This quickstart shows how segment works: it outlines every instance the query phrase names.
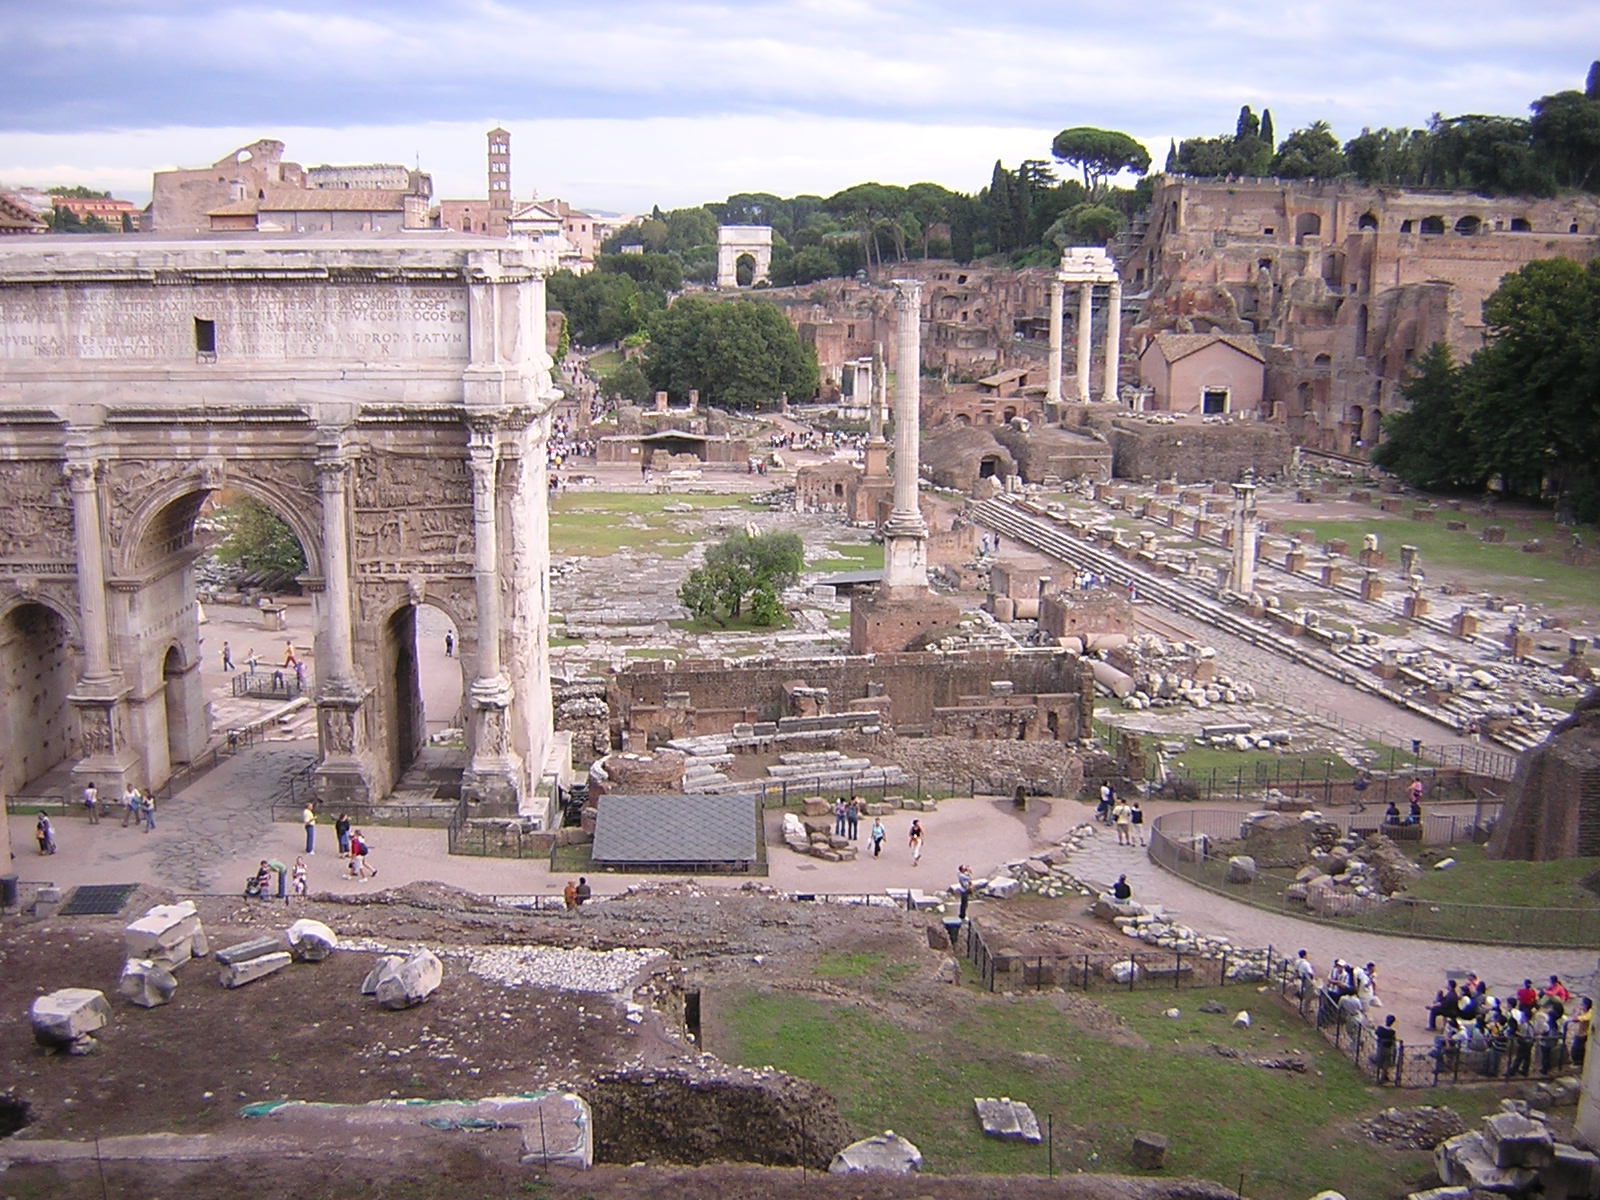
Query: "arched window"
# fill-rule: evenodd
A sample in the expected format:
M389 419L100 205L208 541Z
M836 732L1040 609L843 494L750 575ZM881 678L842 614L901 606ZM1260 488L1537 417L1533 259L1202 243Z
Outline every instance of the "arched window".
M1530 222L1527 218L1521 217L1513 217L1510 222L1510 231L1515 232L1532 232L1532 227Z
M1315 213L1302 213L1295 218L1295 235L1297 244L1302 244L1307 237L1320 237L1322 230L1321 217Z
M1359 218L1357 227L1359 231L1376 231L1379 227L1379 222L1377 216L1370 211L1365 213Z
M1420 231L1424 236L1437 235L1442 235L1445 230L1444 217L1437 215L1431 215L1422 219Z
M1463 236L1474 236L1480 233L1482 228L1482 220L1476 215L1469 214L1461 217L1455 224L1454 229L1457 234Z

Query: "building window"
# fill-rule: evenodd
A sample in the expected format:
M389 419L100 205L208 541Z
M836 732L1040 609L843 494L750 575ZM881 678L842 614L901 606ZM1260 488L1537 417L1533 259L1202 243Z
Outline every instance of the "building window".
M196 317L193 322L196 357L198 362L215 362L217 357L216 346L216 332L214 320L200 318Z
M1211 387L1202 389L1202 413L1206 415L1220 415L1228 412L1230 389L1225 387Z

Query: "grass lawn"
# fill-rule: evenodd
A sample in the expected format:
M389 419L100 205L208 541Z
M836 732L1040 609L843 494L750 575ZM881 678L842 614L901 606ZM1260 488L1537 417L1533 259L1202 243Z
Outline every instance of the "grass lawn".
M551 498L549 546L553 554L603 556L625 549L650 549L663 557L682 557L702 536L677 527L678 517L689 515L664 511L668 505L686 505L696 510L740 510L750 507L743 496L615 493L568 491Z
M762 633L775 633L792 627L793 622L786 612L781 620L773 624L761 625L754 623L747 613L724 624L713 620L701 620L689 618L672 619L668 623L670 628L696 634L739 633L751 632Z
M1289 522L1295 528L1313 528L1319 542L1341 537L1358 549L1365 533L1379 533L1381 546L1392 562L1397 562L1401 544L1417 545L1423 570L1431 574L1437 568L1468 570L1481 577L1477 585L1548 605L1572 604L1591 609L1600 590L1600 572L1591 567L1568 566L1559 559L1570 535L1549 520L1535 522L1534 528L1524 531L1508 523L1506 543L1486 544L1478 536L1483 525L1493 523L1475 515L1449 514L1450 518L1468 520L1472 527L1465 531L1447 531L1443 512L1436 522L1423 522L1375 511L1369 518L1358 521ZM1551 550L1543 556L1523 553L1520 544L1535 537L1542 537Z
M1600 910L1600 897L1581 885L1584 878L1600 870L1600 858L1574 858L1543 862L1488 859L1485 846L1464 844L1447 848L1448 856L1457 859L1457 865L1445 871L1426 869L1423 876L1409 888L1407 893L1418 900L1452 902L1472 901L1483 904ZM1422 860L1425 867L1447 853L1438 849Z
M623 353L619 350L614 349L595 353L588 356L588 361L591 371L597 378L602 379L608 376L618 368L624 360Z
M805 569L809 572L832 573L882 569L884 564L884 546L880 543L846 542L832 542L828 544L829 557L808 562Z
M1044 996L980 997L975 1006L951 1005L944 1020L896 1020L877 1009L788 995L745 992L730 1003L726 1024L735 1045L709 1047L721 1056L754 1066L769 1064L821 1083L838 1098L844 1116L863 1134L894 1128L921 1147L929 1173L1046 1173L1047 1148L984 1138L972 1109L974 1096L1010 1096L1030 1103L1042 1124L1053 1119L1056 1171L1135 1172L1127 1154L1135 1130L1157 1129L1171 1138L1165 1174L1200 1176L1235 1186L1243 1175L1246 1195L1262 1200L1300 1200L1332 1182L1352 1196L1400 1195L1412 1189L1428 1169L1428 1154L1379 1148L1349 1129L1351 1123L1397 1102L1394 1093L1368 1088L1352 1066L1299 1020L1246 986L1222 989L1109 991L1093 996L1150 1044L1143 1051L1082 1031ZM1234 1047L1244 1054L1275 1055L1298 1049L1312 1062L1306 1074L1268 1070L1209 1052L1212 1043ZM870 955L833 955L819 964L818 975L873 980L873 989L888 989ZM1438 1092L1419 1102L1452 1104L1470 1120L1496 1103L1491 1094ZM1254 1022L1248 1030L1233 1029L1230 1016L1240 1008L1249 1008ZM1227 1009L1223 1015L1201 1015L1198 1006L1213 997ZM1161 1014L1174 1004L1184 1014L1176 1021Z

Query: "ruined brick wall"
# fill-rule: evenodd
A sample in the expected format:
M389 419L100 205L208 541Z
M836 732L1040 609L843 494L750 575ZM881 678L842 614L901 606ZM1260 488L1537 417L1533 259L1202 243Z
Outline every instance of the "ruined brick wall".
M1133 609L1125 594L1108 588L1094 588L1089 590L1060 590L1046 596L1040 606L1039 631L1054 639L1109 633L1133 634L1134 630Z
M1600 855L1600 691L1595 691L1577 706L1572 717L1558 725L1543 743L1521 756L1506 809L1490 840L1489 858L1542 860Z
M1009 682L1015 696L1066 696L1072 699L1056 704L1058 736L1065 741L1086 735L1092 713L1092 677L1077 658L1062 652L947 652L919 652L802 660L772 659L734 663L723 660L641 661L610 677L608 692L613 724L619 728L634 726L634 708L666 708L668 696L687 693L687 709L714 722L734 713L751 720L776 720L785 714L785 685L794 682L828 690L831 711L842 712L884 696L898 730L927 730L934 722L936 709L962 707L963 697L989 696L993 681ZM727 732L701 728L697 718L690 732Z
M1289 438L1284 428L1263 423L1239 424L1182 423L1169 425L1148 425L1132 421L1115 421L1111 433L1115 477L1143 481L1174 479L1181 483L1241 479L1247 470L1262 478L1281 476L1293 456Z

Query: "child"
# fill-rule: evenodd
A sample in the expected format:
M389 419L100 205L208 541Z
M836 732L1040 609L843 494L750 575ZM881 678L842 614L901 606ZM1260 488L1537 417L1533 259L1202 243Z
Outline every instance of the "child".
M306 864L303 857L297 857L292 872L292 890L294 895L303 898L307 897L308 889L308 873Z

